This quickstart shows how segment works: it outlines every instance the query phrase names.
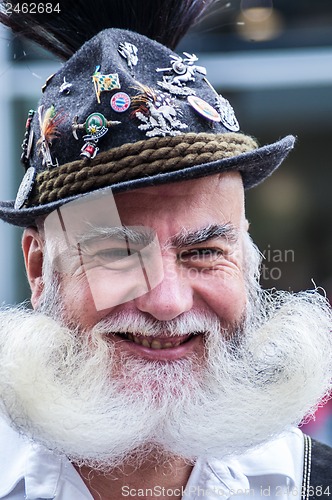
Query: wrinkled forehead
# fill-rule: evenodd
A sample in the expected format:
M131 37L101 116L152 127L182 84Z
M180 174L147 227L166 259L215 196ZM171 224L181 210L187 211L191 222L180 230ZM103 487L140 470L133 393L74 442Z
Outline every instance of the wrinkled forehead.
M46 217L44 227L48 237L54 237L65 232L76 240L80 237L90 232L93 227L120 227L124 225L140 225L149 227L157 232L164 222L169 221L174 227L189 228L193 225L197 227L219 222L224 223L230 222L236 226L240 227L244 218L244 192L241 177L238 173L231 172L200 179L141 189L125 193L113 194L112 190L102 190L89 194L60 207Z
M137 224L144 220L156 230L160 230L163 222L168 222L176 232L180 227L186 228L203 226L208 223L231 222L240 226L244 218L244 191L241 175L235 172L203 178L146 188L115 195L117 210L124 224L132 222Z
M111 190L99 193L95 192L66 204L61 206L49 214L44 221L44 225L45 237L51 239L56 238L65 232L69 239L78 241L80 237L90 232L93 227L121 227L121 222L114 196Z

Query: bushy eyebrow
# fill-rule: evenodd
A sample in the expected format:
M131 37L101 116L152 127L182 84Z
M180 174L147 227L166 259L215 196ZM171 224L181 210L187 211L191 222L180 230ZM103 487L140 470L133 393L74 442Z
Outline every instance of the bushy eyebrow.
M84 233L84 235L79 237L80 243L85 244L97 238L106 239L110 238L118 240L125 240L131 244L139 244L145 246L152 242L155 236L155 232L151 229L143 226L139 229L130 228L125 226L117 227L102 227L94 226L88 231Z
M236 243L238 240L238 235L239 231L233 224L229 223L223 224L211 224L207 226L194 230L190 230L183 228L180 232L169 239L168 245L176 248L180 248L194 245L206 242L212 239L217 238L221 238L226 240L231 243Z
M192 230L184 228L176 234L169 238L162 247L164 248L181 248L203 243L212 239L221 238L230 243L237 243L239 230L231 223L213 224L200 228ZM85 244L96 238L111 238L121 240L125 240L130 244L139 244L145 246L151 243L156 236L156 232L150 228L143 226L139 229L122 226L120 227L91 227L91 229L79 238L81 244Z

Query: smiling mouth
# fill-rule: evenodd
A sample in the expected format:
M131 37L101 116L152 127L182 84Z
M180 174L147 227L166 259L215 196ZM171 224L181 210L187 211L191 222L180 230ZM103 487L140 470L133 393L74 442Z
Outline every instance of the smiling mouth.
M138 335L130 333L120 333L116 334L123 339L134 343L143 347L155 350L168 349L176 348L192 339L194 336L194 334L190 334L181 336L169 337L157 337Z

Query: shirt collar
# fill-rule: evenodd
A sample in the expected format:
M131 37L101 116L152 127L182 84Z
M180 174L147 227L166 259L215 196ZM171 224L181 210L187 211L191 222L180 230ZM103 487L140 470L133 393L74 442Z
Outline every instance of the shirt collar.
M1 450L7 450L0 454L0 496L1 498L13 490L16 485L23 479L25 482L25 490L27 498L54 498L61 468L61 458L57 458L45 448L33 443L16 432L12 429L2 420L0 420L0 432L1 440L0 442ZM47 481L42 480L47 476Z
M80 498L93 499L82 480L70 462L67 458L56 455L42 446L32 442L12 429L7 423L0 418L0 498L6 497L22 481L21 489L23 496L29 500L52 499L56 497L67 498Z
M250 479L259 477L264 486L264 476L268 480L273 474L284 478L284 482L288 484L290 488L298 488L302 480L303 450L303 434L297 429L293 429L280 437L270 441L261 446L247 452L236 458L224 458L209 460L198 460L188 481L183 498L196 499L195 492L203 491L208 494L208 499L222 498L226 499L238 492L249 492L252 483Z
M292 429L292 430L266 443L262 446L256 448L241 455L237 461L241 466L242 471L247 475L251 476L258 475L262 475L277 474L286 476L296 482L298 478L298 468L300 462L302 471L302 463L304 448L303 433L298 429Z

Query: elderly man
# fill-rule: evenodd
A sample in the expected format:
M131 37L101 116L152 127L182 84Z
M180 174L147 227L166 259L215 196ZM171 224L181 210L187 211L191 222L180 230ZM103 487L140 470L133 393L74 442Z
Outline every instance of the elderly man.
M197 2L180 2L169 17L156 1L150 12L156 23L140 30L163 42L164 46L140 34L122 29L110 29L97 34L80 48L82 34L93 14L93 27L83 37L88 38L103 25L103 13L68 4L67 21L51 12L40 17L2 14L3 21L70 60L46 82L37 112L29 114L22 157L27 170L14 202L1 202L0 215L4 221L25 227L22 243L33 309L11 308L1 311L0 356L1 434L0 498L17 499L57 498L61 499L181 498L260 497L287 498L327 497L331 494L330 449L313 441L294 427L329 393L331 374L331 314L325 299L316 291L298 294L262 292L258 284L259 253L249 238L244 208L244 190L261 182L279 165L294 144L291 136L259 149L253 139L241 133L231 105L210 84L205 71L193 54L176 55L168 48L203 7ZM129 21L125 6L113 5L113 12L124 7L126 21L119 26L141 31Z

